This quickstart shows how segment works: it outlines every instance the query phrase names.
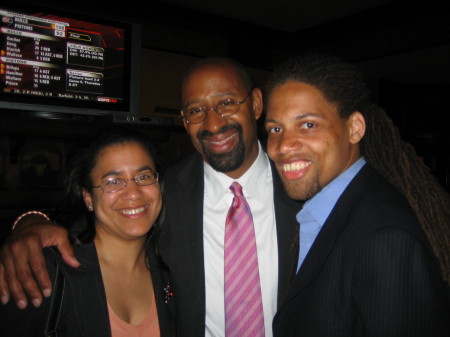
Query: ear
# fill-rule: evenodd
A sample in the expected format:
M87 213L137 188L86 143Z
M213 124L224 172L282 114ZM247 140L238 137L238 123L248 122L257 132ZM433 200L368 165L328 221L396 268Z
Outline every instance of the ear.
M359 143L365 134L366 127L365 120L363 116L359 111L355 111L350 115L348 119L349 131L349 137L350 143L354 144Z
M183 117L183 110L180 111L181 116L180 114L181 117L180 118L182 119L183 125L188 134L189 134L189 130L186 122L184 118Z
M263 104L262 93L260 89L258 88L254 88L252 91L252 106L255 118L257 120L261 117L263 109Z
M92 197L90 193L85 189L83 187L82 192L82 193L85 204L89 211L91 211L93 210L93 206Z

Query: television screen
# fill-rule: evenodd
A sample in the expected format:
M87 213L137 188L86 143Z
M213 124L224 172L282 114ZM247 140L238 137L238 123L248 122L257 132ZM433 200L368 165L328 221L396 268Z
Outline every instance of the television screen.
M33 9L29 6L10 8L0 5L0 108L102 114L114 111L137 112L138 100L138 74L136 58L140 51L139 30L135 24L82 16L74 13L66 14L46 8L37 8Z

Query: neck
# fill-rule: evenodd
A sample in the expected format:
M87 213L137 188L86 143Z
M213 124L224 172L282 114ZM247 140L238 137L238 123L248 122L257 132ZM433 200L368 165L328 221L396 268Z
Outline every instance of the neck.
M112 264L117 267L123 268L123 270L132 270L146 265L145 260L145 238L137 240L125 241L110 237L106 235L95 235L94 241L100 263L108 265Z

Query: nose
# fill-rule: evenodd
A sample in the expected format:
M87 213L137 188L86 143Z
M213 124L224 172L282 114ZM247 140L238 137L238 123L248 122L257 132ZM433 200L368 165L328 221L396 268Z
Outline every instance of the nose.
M203 122L203 129L209 131L213 133L217 131L227 124L227 122L226 118L221 116L217 111L215 108L209 108L207 111L205 118Z
M134 179L128 179L126 185L123 190L123 194L122 194L125 199L135 200L140 198L143 195L142 186L137 185L135 180Z
M296 132L292 130L285 130L279 137L277 146L277 150L279 153L286 154L292 151L298 151L302 146L303 145L297 132Z

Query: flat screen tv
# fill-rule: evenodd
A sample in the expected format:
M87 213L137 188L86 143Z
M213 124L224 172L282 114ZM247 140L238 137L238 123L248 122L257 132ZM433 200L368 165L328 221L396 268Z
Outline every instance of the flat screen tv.
M134 23L89 16L79 13L62 11L54 8L20 4L16 5L12 1L12 5L0 4L0 109L9 111L20 110L31 110L39 112L104 115L119 112L138 113L139 97L139 70L141 43L140 26Z

